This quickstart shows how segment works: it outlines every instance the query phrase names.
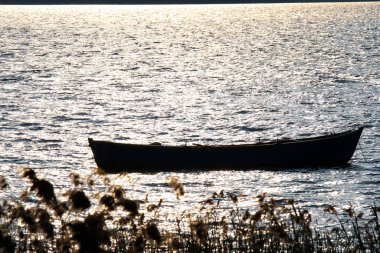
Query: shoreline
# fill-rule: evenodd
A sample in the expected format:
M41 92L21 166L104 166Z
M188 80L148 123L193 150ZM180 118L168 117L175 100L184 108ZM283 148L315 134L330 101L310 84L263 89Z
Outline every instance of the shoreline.
M296 3L359 3L380 2L378 1L364 1L350 0L346 1L338 0L328 1L318 0L302 1L292 0L288 1L280 0L257 0L259 1L251 0L210 0L206 1L202 0L123 0L112 0L108 1L104 0L70 0L66 1L62 0L61 1L47 0L1 0L0 5L186 5L221 4L273 4Z

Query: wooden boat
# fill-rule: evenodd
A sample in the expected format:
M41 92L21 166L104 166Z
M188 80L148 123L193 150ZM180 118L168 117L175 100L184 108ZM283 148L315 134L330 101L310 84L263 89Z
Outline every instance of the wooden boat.
M285 168L316 167L328 167L346 165L352 157L354 153L364 127L353 130L318 137L299 139L277 141L262 143L239 145L193 146L166 146L158 144L146 145L116 143L107 141L95 141L89 137L89 144L94 155L95 161L99 168L108 173L131 172L147 172L210 169L210 170L221 169L281 169Z

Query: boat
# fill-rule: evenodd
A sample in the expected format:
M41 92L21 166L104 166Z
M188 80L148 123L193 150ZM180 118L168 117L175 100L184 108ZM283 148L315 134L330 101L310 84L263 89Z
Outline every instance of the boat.
M230 170L265 169L278 170L282 169L299 168L333 167L347 165L353 156L364 127L360 127L348 131L316 137L297 139L279 140L252 144L234 145L189 145L180 146L155 144L129 144L107 141L98 141L88 138L97 167L106 173L135 172L150 172L192 170Z

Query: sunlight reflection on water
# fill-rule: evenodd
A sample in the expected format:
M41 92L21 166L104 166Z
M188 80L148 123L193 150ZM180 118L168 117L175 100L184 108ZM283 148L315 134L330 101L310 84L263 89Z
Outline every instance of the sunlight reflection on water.
M241 204L245 208L255 203L254 196L266 192L276 198L295 198L303 205L317 209L328 203L343 206L350 202L357 206L364 206L379 200L379 97L380 72L379 67L379 3L340 3L332 4L145 6L3 6L0 11L0 106L1 110L0 133L0 170L10 181L14 188L14 197L26 187L14 171L22 166L35 168L60 189L66 189L70 184L68 176L73 170L87 176L92 174L95 165L87 141L88 137L137 143L159 142L169 144L206 144L247 143L287 137L302 137L342 130L359 125L366 126L361 142L367 164L359 150L354 155L353 166L342 169L329 169L286 171L237 171L145 174L131 174L127 176L111 176L112 183L123 185L134 198L143 199L148 192L152 203L164 198L165 212L179 212L209 197L212 193L222 191L242 195ZM168 176L178 176L185 186L186 195L178 201L167 183ZM179 210L172 211L173 203L182 203Z

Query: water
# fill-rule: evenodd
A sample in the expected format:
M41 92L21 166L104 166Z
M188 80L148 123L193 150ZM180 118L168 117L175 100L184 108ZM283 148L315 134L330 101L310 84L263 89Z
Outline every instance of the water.
M351 203L358 209L364 209L380 199L380 109L380 3L326 3L320 4L135 6L0 6L0 171L11 183L11 197L15 198L27 187L18 174L19 168L32 167L62 190L71 185L68 176L73 171L87 176L94 172L95 164L86 138L142 143L160 142L167 144L236 144L283 138L312 136L364 125L365 131L360 142L363 152L358 148L350 167L337 169L270 171L232 171L181 173L133 174L111 177L112 182L124 186L130 197L143 200L147 192L152 203L164 198L163 208L168 212L179 212L194 205L221 190L239 195L242 207L251 206L256 195L266 192L275 198L295 198L303 206L312 210L318 219L323 219L320 211L325 203L343 207ZM169 176L178 176L185 186L185 195L179 201L166 183Z

